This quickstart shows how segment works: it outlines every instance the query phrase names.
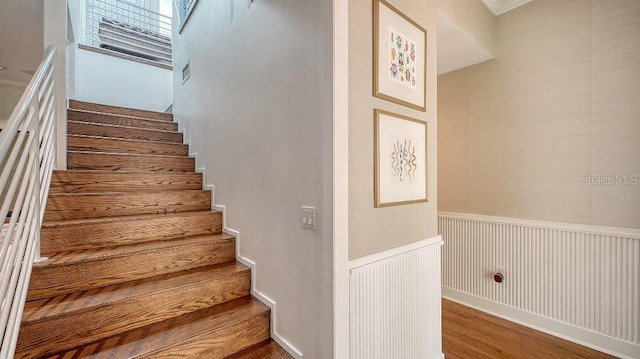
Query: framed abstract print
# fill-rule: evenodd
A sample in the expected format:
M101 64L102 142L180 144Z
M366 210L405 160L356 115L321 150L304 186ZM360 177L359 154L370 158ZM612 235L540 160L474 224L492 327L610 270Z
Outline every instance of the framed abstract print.
M374 166L375 170L374 187L374 202L376 208L416 203L427 202L427 122L377 109L374 112Z
M427 35L426 30L384 0L373 0L374 12L373 28L374 34L373 54L374 72L374 96L396 103L422 111L426 111L426 54Z

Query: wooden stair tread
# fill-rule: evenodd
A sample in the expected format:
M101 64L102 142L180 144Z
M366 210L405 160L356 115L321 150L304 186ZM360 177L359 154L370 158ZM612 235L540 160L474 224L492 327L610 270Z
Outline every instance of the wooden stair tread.
M171 114L70 100L67 125L67 162L69 170L54 172L41 233L41 251L49 260L33 267L15 358L255 358L292 358L270 339L270 309L251 296L251 269L235 261L235 237L222 233L222 212L211 210L211 192L203 189L203 175L195 172L195 159L188 156L189 150Z
M109 137L89 135L73 134L69 134L68 137L76 137L86 139L100 139L118 141L124 144L128 144L141 143L145 144L150 143L154 144L171 145L177 145L172 143L168 143L164 141L159 141L139 139L122 138L114 137ZM180 144L178 145L187 146L184 144Z
M163 155L184 156L188 156L188 146L182 143L124 138L70 134L67 138L68 142L67 147L69 151L85 151L115 153L127 153L140 154Z
M195 159L191 157L180 156L141 154L96 152L86 151L67 151L68 168L72 170L101 170L124 171L174 172L195 172Z
M98 196L121 195L131 195L133 194L126 191L101 191L97 192L80 192L58 193L51 193L48 198L62 198L85 197ZM164 193L168 194L177 193L190 193L211 192L208 190L196 189L174 190L160 190L152 189L146 192L150 194L160 194ZM110 173L122 173L120 172L112 172L104 171Z
M225 359L293 359L293 357L288 353L274 341L270 339L251 347L228 357Z
M58 198L81 197L103 196L124 195L133 195L138 193L133 193L118 191L104 191L102 192L83 192L61 193L52 193L48 198ZM169 195L173 193L188 193L209 192L208 190L196 189L186 189L184 190L152 190L148 192L151 194L165 193Z
M183 143L183 134L177 131L170 131L154 129L115 125L79 121L67 120L67 128L68 134L86 135L107 137L135 139L166 142L173 143Z
M158 129L170 131L178 131L178 124L174 122L170 122L166 121L135 116L130 116L119 114L105 113L92 111L72 109L67 109L67 119L74 121L91 122L96 123L117 125L134 127L139 128L145 128Z
M157 218L158 214L145 214L141 215L135 215L116 218L110 217L99 218L83 219L72 220L54 221L43 223L42 227L46 228L74 226L87 224L104 223L120 223L130 221L137 221L142 219ZM216 213L220 212L216 210L209 211L201 211L178 213L174 213L162 215L166 217L188 217L195 213L211 212Z
M60 316L80 310L91 310L91 308L114 303L133 296L144 296L150 293L169 289L210 279L223 277L231 274L249 270L249 268L237 262L216 265L203 267L125 282L125 283L98 288L71 294L29 301L24 306L23 323L27 324L53 317Z
M54 253L67 251L125 245L158 240L164 240L196 236L210 235L222 232L222 212L208 210L204 211L185 212L159 215L134 215L130 216L49 222L43 224L41 232L41 248L44 256L50 256Z
M63 352L49 357L50 359L57 358L99 359L114 358L160 358L173 356L163 356L163 350L173 348L182 349L183 356L174 357L223 358L231 354L229 347L239 343L246 342L248 338L239 335L244 333L233 333L233 327L235 323L250 321L254 318L269 318L269 308L253 298L245 297L202 310L143 327ZM219 350L204 355L202 345L196 345L202 337L210 337L217 332L221 332L228 335L217 340L210 348ZM268 337L268 324L266 333L260 333Z
M202 189L202 174L194 172L152 172L130 171L88 170L54 170L49 194L66 193L75 193L109 191L115 192L134 191L165 190L175 189L178 190L195 190Z
M209 240L205 239L201 240L188 241L188 245L184 244L185 239L179 239L171 241L166 245L159 242L140 248L137 244L128 246L122 246L120 252L106 251L102 253L90 252L95 258L81 257L71 254L53 255L57 259L48 264L34 266L27 296L28 300L38 299L97 288L139 279L233 261L235 257L235 242L231 240ZM131 249L126 247L136 247Z
M118 217L142 214L161 214L176 213L192 211L206 210L211 208L211 192L207 190L176 190L172 191L134 192L118 192L55 194L49 196L46 206L44 221L54 221L110 217Z
M106 247L102 248L54 253L50 255L49 259L45 262L34 264L34 268L39 268L68 265L74 263L118 257L122 257L141 252L150 251L156 251L167 248L178 246L183 247L197 245L214 241L233 241L234 237L225 233L221 233L204 236L189 237L182 239L146 242L123 246Z
M154 158L161 158L172 159L172 158L181 159L185 156L162 155L141 154L123 153L100 152L82 151L68 151L68 153L90 154L91 155L103 155L116 156L136 158L147 158L145 157ZM130 172L135 172L133 171L127 171Z
M23 339L17 350L25 356L34 357L62 349L68 349L141 327L214 306L249 295L250 285L250 273L248 268L236 263L208 269L208 271L199 270L179 273L138 284L135 288L128 282L121 288L114 286L100 290L92 289L85 293L74 293L70 296L51 298L50 303L59 298L62 302L45 308L41 311L31 312L33 319L23 322L20 334ZM56 331L46 331L47 328L56 328Z
M68 120L67 123L70 124L76 124L80 125L93 126L105 128L113 128L125 130L137 130L150 132L155 133L163 133L180 134L179 131L168 130L164 130L148 128L142 128L123 125L107 124L90 122L86 121Z
M159 174L146 171L139 170L135 170L121 171L115 172L107 170L54 170L53 173L56 174L83 175L95 175L99 176L106 175L123 176L125 177L131 175L156 176ZM191 175L196 175L201 176L201 173L197 172L190 172L178 174L173 173L165 173L168 175L178 176ZM161 174L163 176L166 174Z
M69 105L70 109L75 109L107 113L119 114L123 115L144 117L167 121L173 121L173 115L171 114L153 111L136 109L124 107L102 104L76 100L69 100Z

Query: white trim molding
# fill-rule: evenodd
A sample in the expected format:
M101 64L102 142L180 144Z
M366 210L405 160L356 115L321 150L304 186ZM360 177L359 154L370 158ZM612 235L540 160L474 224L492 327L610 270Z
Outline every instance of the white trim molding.
M236 249L236 260L245 265L251 269L251 294L271 309L271 338L275 341L291 355L296 359L303 359L303 353L299 350L278 332L277 319L277 302L267 295L257 289L257 277L258 265L252 260L246 257L241 254L241 237L239 231L228 228L226 224L226 206L222 205L213 205L213 209L223 213L223 232L235 237Z
M349 261L349 266L350 270L385 260L389 258L398 256L408 252L412 252L421 249L421 248L436 245L441 245L444 243L441 236L439 235L435 237L414 242L379 252L364 256L355 258Z
M270 297L257 289L257 277L258 265L252 260L242 255L240 235L239 231L227 227L226 205L216 204L215 197L215 185L207 182L205 175L207 171L205 167L200 165L198 156L198 152L190 152L189 156L195 158L196 168L196 172L202 174L202 179L203 189L211 190L211 196L212 210L214 210L222 212L222 231L235 237L236 260L245 265L251 269L251 294L271 309L271 338L275 341L291 355L296 359L303 359L303 353L278 332L277 319L277 303ZM179 129L185 138L184 144L188 145L191 151L191 140L187 135L186 127L182 123L181 118L174 116L174 120L178 121Z
M481 0L484 4L494 15L498 16L503 14L516 8L526 4L533 0Z
M435 359L442 359L441 302L441 290L440 249L443 242L440 236L431 238L359 258L350 261L350 359L424 358Z
M349 175L349 38L349 2L342 0L333 0L333 119L333 288L333 358L341 359L349 357L350 348L349 335L349 322L350 318L349 295Z
M500 223L520 226L522 225L533 228L548 229L563 230L588 234L602 235L624 237L635 239L640 239L640 229L616 227L597 226L591 225L559 222L536 220L514 218L473 214L446 212L438 212L439 218L446 218L466 220L470 220L487 223Z
M442 252L443 268L442 284L444 297L498 316L622 358L640 358L640 230L476 215L455 213L439 213L439 229L445 242ZM493 282L493 274L499 268L504 277L502 283Z

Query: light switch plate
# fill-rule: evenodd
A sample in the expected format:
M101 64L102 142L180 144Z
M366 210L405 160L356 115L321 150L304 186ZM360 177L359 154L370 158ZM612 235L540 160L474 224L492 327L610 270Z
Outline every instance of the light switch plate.
M316 228L316 208L314 207L305 206L301 206L302 210L302 214L301 223L302 227L305 228L315 230Z

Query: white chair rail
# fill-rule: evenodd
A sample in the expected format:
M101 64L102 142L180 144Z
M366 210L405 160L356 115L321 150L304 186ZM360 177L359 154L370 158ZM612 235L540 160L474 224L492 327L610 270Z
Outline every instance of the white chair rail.
M12 358L14 354L33 263L45 259L40 257L40 232L53 169L55 165L56 106L54 73L56 49L52 47L47 50L45 56L4 128L0 131L0 163L2 170L0 176L0 217L2 224L0 235L0 337L1 341L0 358Z

